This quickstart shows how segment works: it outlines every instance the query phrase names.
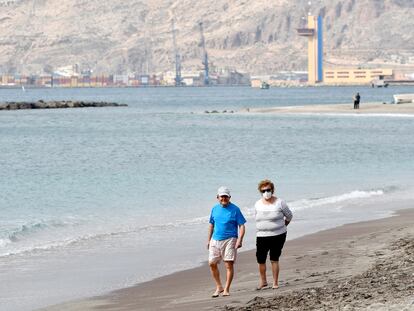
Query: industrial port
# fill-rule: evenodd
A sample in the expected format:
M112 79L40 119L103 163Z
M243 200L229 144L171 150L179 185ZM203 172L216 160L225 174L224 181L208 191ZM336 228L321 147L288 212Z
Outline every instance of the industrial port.
M143 72L120 73L96 72L89 68L80 68L79 63L48 70L48 72L23 74L23 73L0 73L0 87L16 88L24 87L55 87L68 88L91 87L158 87L162 86L179 87L224 86L248 86L265 89L275 87L334 85L369 85L373 87L386 87L393 84L414 84L414 66L407 66L403 69L390 66L383 66L374 68L369 66L345 67L337 67L324 60L325 55L323 33L323 16L309 14L306 18L306 25L297 29L297 36L307 38L307 71L281 71L266 75L253 75L247 72L240 71L235 68L215 66L209 59L202 21L198 21L199 38L197 47L200 57L198 66L183 69L182 62L182 57L176 37L176 31L174 18L171 19L171 26L170 30L174 69L161 72L151 72L148 68ZM2 5L11 5L6 0Z

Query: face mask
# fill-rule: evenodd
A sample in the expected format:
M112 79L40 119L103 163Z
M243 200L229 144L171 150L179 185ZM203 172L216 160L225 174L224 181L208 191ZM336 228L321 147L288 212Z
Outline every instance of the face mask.
M261 195L263 195L263 198L267 200L271 198L272 197L272 193L270 192L265 192Z

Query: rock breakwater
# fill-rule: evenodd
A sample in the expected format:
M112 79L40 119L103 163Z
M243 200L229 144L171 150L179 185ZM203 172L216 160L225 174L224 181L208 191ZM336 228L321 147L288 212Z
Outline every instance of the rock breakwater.
M91 101L93 102L81 101L46 101L40 100L36 102L10 102L0 103L0 110L8 110L31 109L48 109L71 108L76 108L97 107L124 107L128 105L124 104L120 104L113 102L97 102Z

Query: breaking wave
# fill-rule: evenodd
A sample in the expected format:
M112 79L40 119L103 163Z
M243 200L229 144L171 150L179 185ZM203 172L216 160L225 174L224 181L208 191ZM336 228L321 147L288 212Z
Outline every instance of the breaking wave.
M72 221L42 221L23 225L9 233L7 237L0 239L0 250L3 249L0 253L0 257L15 255L40 251L44 251L56 249L91 240L99 241L108 238L130 234L138 233L167 231L196 225L207 224L210 216L203 216L194 218L178 220L166 223L162 223L149 225L128 225L121 228L117 228L108 226L103 232L94 232L93 225L89 224L85 224L81 231L74 230L77 235L71 234L68 236L55 236L56 229L80 225ZM305 199L288 202L289 207L294 211L320 207L327 205L358 199L366 199L377 196L381 196L386 193L395 191L397 187L391 187L387 188L365 191L361 189L338 195L320 198ZM49 239L37 241L31 245L26 243L20 247L8 247L12 244L19 244L19 242L30 241L30 237L42 232L49 234ZM241 209L247 218L254 218L254 207L245 207ZM84 230L89 233L81 233Z
M317 207L325 205L338 203L350 200L359 199L364 199L376 196L382 196L387 191L383 189L379 189L377 190L365 191L361 190L357 190L339 195L321 198L309 199L304 199L292 202L288 205L294 210L300 210Z

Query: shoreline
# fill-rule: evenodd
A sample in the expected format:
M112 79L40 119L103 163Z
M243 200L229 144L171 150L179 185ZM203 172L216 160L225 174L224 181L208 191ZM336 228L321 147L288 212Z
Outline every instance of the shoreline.
M360 102L360 109L353 109L353 103L345 104L334 104L318 105L296 106L275 107L269 108L249 108L239 112L245 114L252 113L282 114L323 114L330 115L328 114L367 115L372 115L379 114L383 115L390 114L414 115L414 103L393 104L374 102Z
M414 237L414 208L397 210L394 216L381 219L348 224L315 233L287 241L281 259L280 289L274 290L254 291L259 279L255 259L255 250L240 252L235 269L235 274L230 297L213 299L209 296L215 287L206 262L200 267L178 272L127 288L120 289L102 296L72 301L40 309L47 311L72 311L104 309L109 310L214 310L226 307L231 310L243 310L247 308L260 307L281 296L289 297L293 292L305 294L311 286L313 292L364 274L380 259L385 259L393 255L389 248L395 241ZM366 306L381 303L385 305L400 303L414 305L414 300L406 297L371 296L356 302ZM331 301L333 307L337 301ZM414 286L407 291L414 291ZM319 298L315 297L315 304Z

